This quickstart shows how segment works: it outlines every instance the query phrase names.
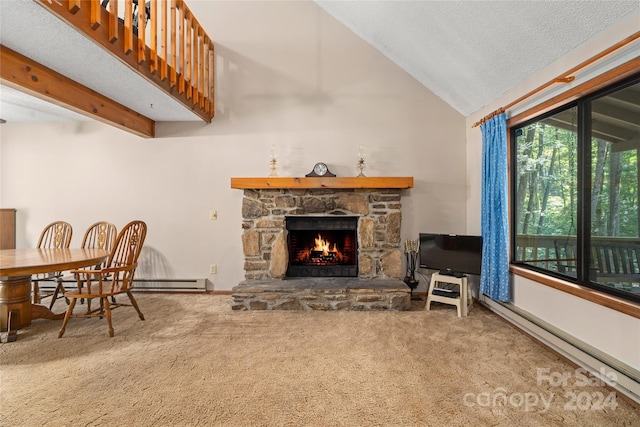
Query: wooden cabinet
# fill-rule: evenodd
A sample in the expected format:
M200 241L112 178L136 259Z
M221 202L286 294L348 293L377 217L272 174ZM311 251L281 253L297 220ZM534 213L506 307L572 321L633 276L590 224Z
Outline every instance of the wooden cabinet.
M4 208L0 210L0 249L14 249L16 242L16 234L15 230L16 228L15 221L16 213L16 209L8 209Z

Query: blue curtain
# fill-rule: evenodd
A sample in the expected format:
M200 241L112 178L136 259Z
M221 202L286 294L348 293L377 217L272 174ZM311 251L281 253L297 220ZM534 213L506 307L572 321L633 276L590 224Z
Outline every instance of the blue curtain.
M482 153L482 200L481 223L483 243L481 278L480 291L494 300L510 302L509 269L508 210L508 177L507 154L506 114L500 114L485 122L481 127L483 140Z

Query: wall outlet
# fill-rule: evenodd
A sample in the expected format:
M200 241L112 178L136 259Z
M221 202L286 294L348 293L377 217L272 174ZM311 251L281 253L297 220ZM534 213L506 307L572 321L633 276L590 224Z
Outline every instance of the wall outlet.
M210 213L210 220L217 220L217 211L215 210L211 210Z
M217 264L211 264L210 267L210 274L213 275L217 274Z

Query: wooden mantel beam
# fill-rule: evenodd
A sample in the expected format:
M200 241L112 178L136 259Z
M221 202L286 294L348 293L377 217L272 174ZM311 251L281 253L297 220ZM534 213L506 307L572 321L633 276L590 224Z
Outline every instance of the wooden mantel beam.
M274 177L252 178L233 177L231 180L231 188L238 189L404 189L413 188L414 184L414 177L301 177Z
M155 122L148 118L72 80L67 77L32 60L0 44L0 82L5 85L99 121L122 129L142 137L154 137L155 131Z

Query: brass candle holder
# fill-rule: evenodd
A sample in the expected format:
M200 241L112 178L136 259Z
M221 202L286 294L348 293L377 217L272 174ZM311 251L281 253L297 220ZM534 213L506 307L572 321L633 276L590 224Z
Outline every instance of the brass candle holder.
M276 177L278 176L277 172L278 166L276 154L275 149L275 148L272 144L270 151L270 161L269 166L271 170L271 172L269 176Z
M359 174L356 176L361 177L365 177L365 175L363 172L366 166L365 161L365 155L364 148L361 144L361 146L359 146L358 159L357 167L359 170Z

